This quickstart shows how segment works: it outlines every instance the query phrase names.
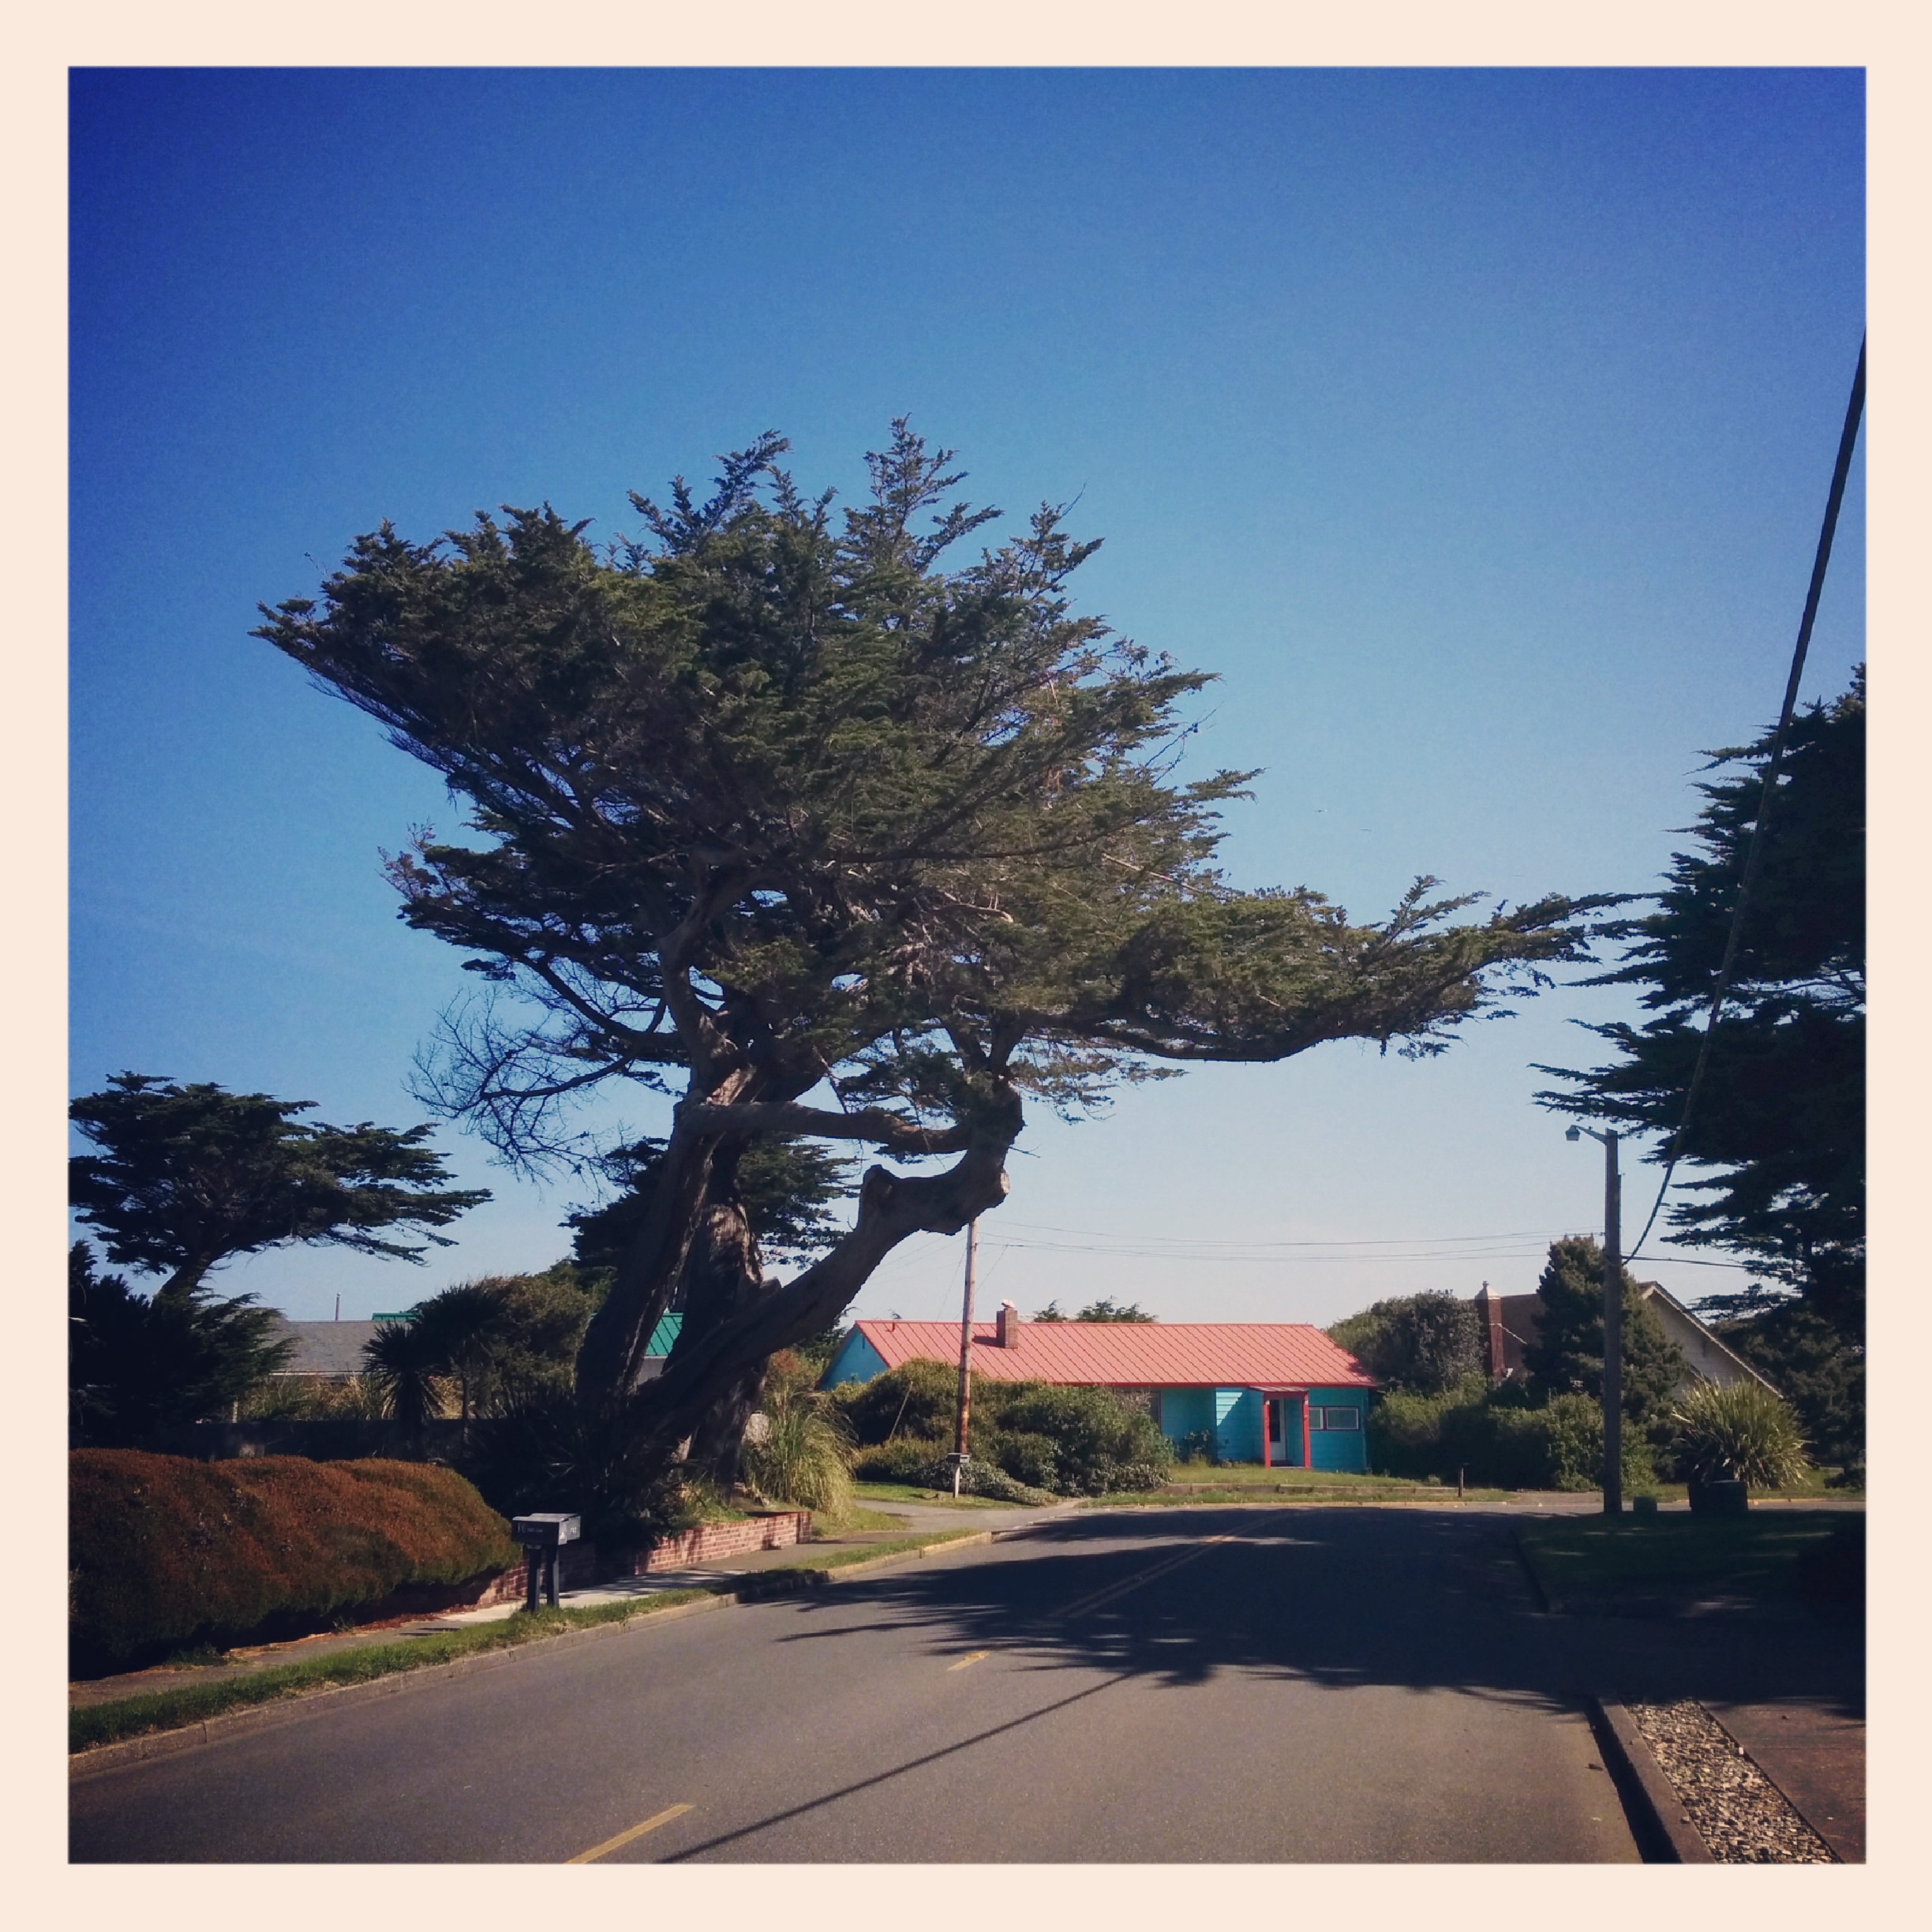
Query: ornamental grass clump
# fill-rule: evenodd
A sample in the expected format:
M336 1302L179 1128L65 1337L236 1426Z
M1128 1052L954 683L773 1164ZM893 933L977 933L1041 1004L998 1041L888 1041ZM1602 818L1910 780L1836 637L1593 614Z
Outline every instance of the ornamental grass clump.
M747 1431L742 1460L744 1475L762 1496L826 1516L841 1517L848 1513L853 1500L851 1439L841 1413L831 1403L806 1390L781 1385L767 1389L762 1410L766 1427L759 1432Z
M1679 1402L1672 1417L1679 1432L1673 1446L1676 1462L1688 1481L1702 1483L1732 1480L1759 1488L1776 1489L1799 1480L1807 1466L1804 1443L1792 1412L1778 1396L1755 1381L1742 1381L1726 1386L1701 1383Z

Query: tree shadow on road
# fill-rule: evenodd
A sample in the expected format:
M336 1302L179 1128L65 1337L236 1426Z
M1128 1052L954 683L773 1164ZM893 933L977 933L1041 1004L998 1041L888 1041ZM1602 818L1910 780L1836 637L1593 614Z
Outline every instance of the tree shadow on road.
M1852 1716L1863 1712L1863 1631L1840 1622L1814 1625L1736 1616L1670 1620L1545 1616L1537 1609L1506 1519L1481 1514L1355 1507L1097 1513L1051 1523L992 1560L949 1560L850 1584L798 1608L800 1627L782 1641L808 1645L874 1631L884 1611L894 1627L922 1627L936 1653L994 1649L1032 1669L1093 1671L1185 1686L1234 1671L1303 1679L1328 1687L1369 1685L1439 1690L1571 1708L1587 1692L1621 1702L1807 1700Z

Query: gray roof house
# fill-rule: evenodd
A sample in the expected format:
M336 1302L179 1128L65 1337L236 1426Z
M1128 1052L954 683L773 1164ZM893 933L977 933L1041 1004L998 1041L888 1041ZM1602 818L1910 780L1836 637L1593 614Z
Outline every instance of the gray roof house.
M270 1341L293 1341L294 1350L279 1373L283 1376L345 1380L361 1373L365 1367L363 1353L365 1345L375 1338L377 1325L374 1320L349 1320L291 1321L277 1313Z

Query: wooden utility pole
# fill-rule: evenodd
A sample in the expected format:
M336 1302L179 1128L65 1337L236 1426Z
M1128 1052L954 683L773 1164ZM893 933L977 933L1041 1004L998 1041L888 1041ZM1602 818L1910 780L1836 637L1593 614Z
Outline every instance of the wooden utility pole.
M1602 1399L1604 1431L1604 1509L1606 1515L1620 1517L1622 1506L1621 1455L1623 1421L1621 1410L1622 1320L1623 1314L1619 1135L1612 1130L1601 1136L1605 1149L1604 1342Z
M959 1492L961 1470L968 1454L971 1384L971 1349L976 1268L977 1216L968 1223L960 1348L958 1393L954 1473L954 1493Z

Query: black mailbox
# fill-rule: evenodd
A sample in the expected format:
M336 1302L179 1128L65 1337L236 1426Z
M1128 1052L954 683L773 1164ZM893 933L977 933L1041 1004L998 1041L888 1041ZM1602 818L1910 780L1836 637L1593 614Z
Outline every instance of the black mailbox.
M541 1511L512 1519L512 1534L526 1551L526 1609L533 1612L538 1607L541 1576L544 1601L553 1607L559 1604L559 1567L562 1546L581 1538L581 1517L576 1514Z

